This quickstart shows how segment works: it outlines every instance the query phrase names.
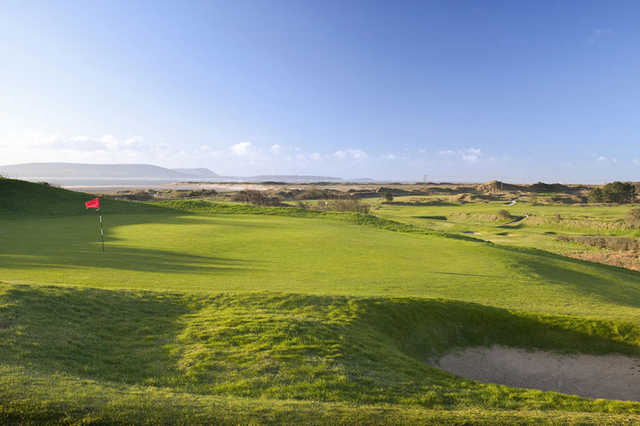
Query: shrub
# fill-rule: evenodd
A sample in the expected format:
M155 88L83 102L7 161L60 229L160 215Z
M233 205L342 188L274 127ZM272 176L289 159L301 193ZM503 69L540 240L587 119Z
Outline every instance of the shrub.
M310 205L307 203L303 201L297 201L296 203L296 207L301 209L308 210L310 209Z
M505 209L501 209L497 214L499 218L506 220L511 219L512 219L512 215Z
M255 205L262 206L283 206L279 198L271 197L268 196L261 191L253 190L245 190L237 193L232 196L233 201L243 202Z
M394 201L393 200L394 198L392 192L390 190L386 190L384 193L384 199L388 202Z
M347 211L363 213L369 213L370 209L369 205L361 203L358 199L346 199L344 200L332 200L321 202L317 204L316 209L326 211L340 211L342 212Z
M293 189L289 191L281 191L276 194L282 199L296 201L301 200L315 200L338 199L352 198L353 196L347 192L330 189L323 189L311 188L309 189Z
M625 222L630 226L636 228L640 228L640 208L632 208L628 213L625 219Z
M589 195L589 201L594 202L601 202L616 203L620 204L633 202L635 197L636 191L635 185L618 181L614 182L608 183L601 188L594 188Z
M294 200L308 200L321 199L325 199L329 198L327 191L319 189L312 188L312 189L303 190L294 195Z
M129 193L119 193L113 198L135 201L149 201L155 198L153 194L143 190L139 190L141 191L137 191Z
M569 191L569 187L558 183L550 184L545 183L541 182L537 182L529 187L532 192L545 193L558 193L565 192Z
M572 236L558 235L557 240L568 242L573 242L582 244L602 249L607 249L617 251L635 251L640 249L640 242L632 238L622 237L589 236Z
M634 201L635 195L635 186L630 183L617 182L613 182L605 185L603 188L604 195L608 202L619 203L629 203Z
M217 191L210 189L200 189L198 190L193 190L179 191L178 193L178 197L181 198L191 198L208 197L217 195Z
M597 187L593 189L592 189L588 196L588 201L594 203L600 203L605 202L604 195L604 194L601 188Z

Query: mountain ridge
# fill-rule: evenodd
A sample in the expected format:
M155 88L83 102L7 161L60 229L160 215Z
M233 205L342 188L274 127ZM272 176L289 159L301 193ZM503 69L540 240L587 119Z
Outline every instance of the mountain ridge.
M24 179L155 179L163 179L181 181L196 181L200 179L213 179L225 181L259 182L270 181L293 183L326 182L344 182L344 179L337 177L305 175L268 175L246 176L221 176L207 168L169 168L148 164L100 164L53 162L44 162L42 163L28 163L0 166L0 175L11 178Z
M148 178L179 179L202 178L205 173L217 175L209 169L171 169L149 164L99 164L52 162L50 163L28 163L0 166L0 174L7 177L24 178Z

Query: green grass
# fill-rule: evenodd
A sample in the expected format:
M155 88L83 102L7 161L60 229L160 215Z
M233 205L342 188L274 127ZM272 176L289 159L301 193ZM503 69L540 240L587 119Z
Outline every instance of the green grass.
M636 238L640 237L640 230L627 226L624 219L630 209L638 207L634 205L597 205L552 203L542 205L519 201L515 206L505 206L504 202L480 202L465 204L455 204L432 206L403 206L378 204L374 211L376 215L392 220L425 228L434 231L444 231L452 233L472 232L474 237L502 244L524 247L536 247L562 254L592 250L575 244L557 241L556 236L562 234L578 236L589 235L619 236ZM506 220L496 220L495 216L500 209L505 209L515 216L522 216L529 212L530 217L512 226L505 225Z
M567 314L639 321L640 273L554 256L547 253L411 232L392 232L372 226L362 226L336 219L247 214L187 214L170 211L166 213L105 215L107 250L102 254L97 242L95 213L72 217L6 219L2 237L6 243L0 249L0 267L3 281L14 283L68 285L118 289L147 289L205 293L271 291L340 295L414 297L443 297L532 312Z
M0 218L25 217L54 217L84 215L88 213L84 206L84 202L96 197L93 195L70 191L44 184L40 184L18 180L4 178L0 177ZM149 204L132 203L101 197L102 209L110 213L126 214L135 213L147 214L165 210Z
M424 228L419 222L400 223L411 207L384 219L366 215L311 212L292 208L265 208L194 201L146 204L109 201L105 202L106 250L103 255L96 240L96 213L82 210L87 195L21 184L3 186L0 181L0 275L0 421L7 423L400 423L462 423L470 419L482 423L619 423L637 420L640 403L600 400L476 383L430 367L429 360L455 347L498 344L557 351L640 355L640 273L561 257L541 250L488 243ZM51 208L22 200L31 189ZM423 216L450 216L429 207L413 213Z
M36 400L45 405L52 419L63 414L60 407L71 407L77 417L92 416L98 421L116 416L125 400L142 411L147 404L182 404L190 414L209 401L232 407L241 404L237 398L253 398L261 410L282 415L275 401L317 401L315 405L300 406L311 414L336 404L347 404L348 418L376 419L381 407L392 407L390 415L412 419L412 412L423 410L483 411L494 410L563 410L565 415L587 413L640 414L640 403L592 400L547 392L517 389L468 381L428 366L428 359L458 346L499 344L573 352L638 354L640 326L606 321L579 320L569 317L525 314L473 304L440 300L369 298L262 293L250 294L188 295L172 293L117 291L57 287L4 285L0 301L2 376L0 383L4 399L10 401L4 413L29 418L27 411ZM233 415L209 411L204 418L229 421ZM168 416L173 411L162 408L155 416ZM111 394L117 402L113 405L104 404ZM354 410L362 404L362 412Z

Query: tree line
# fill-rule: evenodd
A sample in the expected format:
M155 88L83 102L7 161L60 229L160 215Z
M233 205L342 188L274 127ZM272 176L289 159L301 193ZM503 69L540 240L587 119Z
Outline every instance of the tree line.
M608 183L601 187L597 187L592 189L589 195L589 201L597 203L616 203L621 204L634 202L637 191L636 185L632 183L616 181L614 182Z

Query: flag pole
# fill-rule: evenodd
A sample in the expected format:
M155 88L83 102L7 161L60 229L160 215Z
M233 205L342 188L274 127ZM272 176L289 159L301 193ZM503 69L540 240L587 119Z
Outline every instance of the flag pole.
M97 210L99 214L99 227L102 245L102 251L104 254L104 239L103 224L103 220L102 213L101 209L97 209Z
M89 209L92 208L96 209L96 213L98 214L98 230L100 235L100 239L102 244L102 251L104 254L104 240L103 221L103 217L101 208L100 203L100 199L96 197L96 198L85 202L85 208Z

